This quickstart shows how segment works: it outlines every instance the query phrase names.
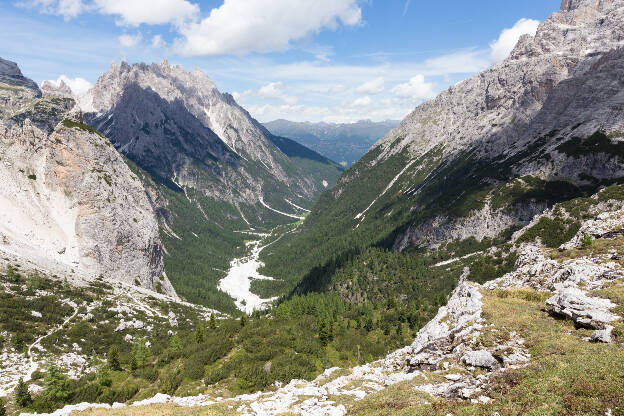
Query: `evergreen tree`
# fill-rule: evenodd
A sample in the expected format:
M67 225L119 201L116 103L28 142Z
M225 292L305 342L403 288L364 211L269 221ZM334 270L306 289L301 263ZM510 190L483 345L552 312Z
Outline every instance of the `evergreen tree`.
M240 320L240 324L241 328L245 327L245 326L247 322L247 316L244 312L241 316Z
M52 365L46 373L46 388L45 395L50 401L63 403L67 402L71 395L70 381L68 377L64 374L61 371L56 365Z
M110 387L112 384L112 380L110 376L110 368L103 362L98 359L95 365L96 371L96 379L99 385L103 387Z
M182 343L180 337L176 334L172 336L172 337L169 344L169 351L173 356L177 356L182 349Z
M120 360L118 347L116 345L112 345L109 350L107 356L108 366L109 364L110 369L114 371L121 370Z
M144 339L141 339L134 343L133 348L131 352L130 363L132 371L136 370L137 368L141 368L145 366L148 360L149 356L149 352L148 348ZM136 367L132 368L133 364Z
M195 340L197 344L201 344L205 342L205 332L203 324L199 322L196 328L195 333Z
M7 413L5 405L4 400L0 399L0 416L6 416Z
M403 334L403 324L399 322L397 327L396 330L396 334L401 337Z
M372 317L368 317L364 326L365 330L368 332L372 331L374 327L374 325Z
M130 370L133 371L137 370L139 366L138 365L136 357L134 354L131 354L130 358L129 367L130 365Z
M330 336L328 326L325 320L321 319L320 318L318 325L319 328L318 333L318 337L320 342L324 347L328 344Z
M15 401L20 407L24 407L32 402L32 398L28 390L28 386L24 382L22 378L20 378L14 392Z
M209 323L209 327L211 330L215 330L217 328L216 319L214 313L211 313Z

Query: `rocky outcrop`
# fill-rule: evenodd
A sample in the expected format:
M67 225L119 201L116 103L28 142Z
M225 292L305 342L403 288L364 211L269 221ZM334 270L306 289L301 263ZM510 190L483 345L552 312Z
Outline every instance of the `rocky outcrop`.
M50 81L47 80L43 82L41 88L42 94L45 96L59 97L68 98L74 98L74 95L70 87L61 79L57 86Z
M611 309L618 306L606 299L587 296L585 292L575 287L567 287L560 290L552 297L546 301L546 304L551 307L553 313L573 320L581 326L594 329L604 330L610 322L620 319L620 317L610 312Z
M164 274L162 251L156 218L141 183L104 136L84 124L80 112L70 113L58 106L53 114L37 112L48 99L28 98L27 103L47 127L43 129L33 123L27 113L24 117L12 117L0 121L0 175L3 179L0 185L0 251L21 257L55 273L75 274L91 280L100 276L159 291L175 296L175 292ZM17 87L16 98L25 97L24 87Z

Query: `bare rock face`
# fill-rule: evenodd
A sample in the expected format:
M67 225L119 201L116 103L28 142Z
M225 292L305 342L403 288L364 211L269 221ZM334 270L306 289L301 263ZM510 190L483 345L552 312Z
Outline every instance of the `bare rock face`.
M374 168L400 156L406 158L408 164L418 159L395 185L406 199L424 193L436 194L427 188L430 183L439 182L449 190L456 179L448 174L461 168L481 183L482 191L511 179L527 176L537 177L547 181L564 180L583 186L595 186L599 181L622 177L624 173L624 163L615 153L587 148L583 151L572 150L575 145L599 132L611 143L620 143L624 130L624 116L621 110L624 104L624 0L572 0L563 2L561 9L540 25L535 37L527 35L521 38L509 58L473 77L449 88L434 99L419 106L397 127L375 145L369 154L374 156L368 168ZM397 236L394 247L399 250L412 245L433 247L447 241L473 235L478 238L495 236L511 226L522 226L549 206L529 201L523 206L494 208L485 213L477 210L459 220L442 214L425 220L419 219ZM426 164L441 166L410 186L409 177L421 178ZM343 179L335 192L337 199L345 186L358 179L356 172L352 177ZM461 163L479 166L473 173ZM488 177L482 171L492 170ZM456 200L462 200L459 190Z
M56 107L49 119L47 125L53 125L50 132L34 124L29 117L15 118L10 111L3 112L0 121L0 175L3 179L0 185L0 250L26 259L53 273L72 273L90 279L100 277L121 281L175 296L175 292L165 276L157 221L140 181L130 170L106 138L83 123L81 112L69 113L61 107ZM18 82L13 84L17 98L27 96ZM47 99L35 102L34 111Z

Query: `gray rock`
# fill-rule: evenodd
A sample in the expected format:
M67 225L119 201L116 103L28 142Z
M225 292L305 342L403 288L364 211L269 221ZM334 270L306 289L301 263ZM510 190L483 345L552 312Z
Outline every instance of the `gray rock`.
M609 311L616 306L610 300L594 297L589 297L581 290L575 287L565 287L552 297L546 301L546 304L551 307L553 313L572 319L578 324L584 327L602 330L606 329L607 323L612 322L620 318Z
M611 343L612 341L612 332L614 328L613 326L609 325L605 325L605 328L601 330L595 330L590 339L594 342Z
M498 366L500 364L496 359L491 353L486 350L480 350L476 351L470 351L463 355L461 361L468 365L488 369L492 369Z

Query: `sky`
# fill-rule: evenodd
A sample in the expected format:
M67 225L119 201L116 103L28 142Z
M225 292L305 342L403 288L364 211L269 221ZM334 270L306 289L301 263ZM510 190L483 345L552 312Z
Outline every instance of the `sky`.
M231 93L254 117L263 122L281 118L296 121L352 122L365 119L375 120L402 119L417 106L445 89L507 57L522 34L534 34L539 23L559 8L560 0L449 0L443 1L403 0L0 0L0 57L17 62L25 76L39 82L65 80L76 93L84 93L113 62L161 62L164 58L189 70L200 68L215 82L220 91Z

